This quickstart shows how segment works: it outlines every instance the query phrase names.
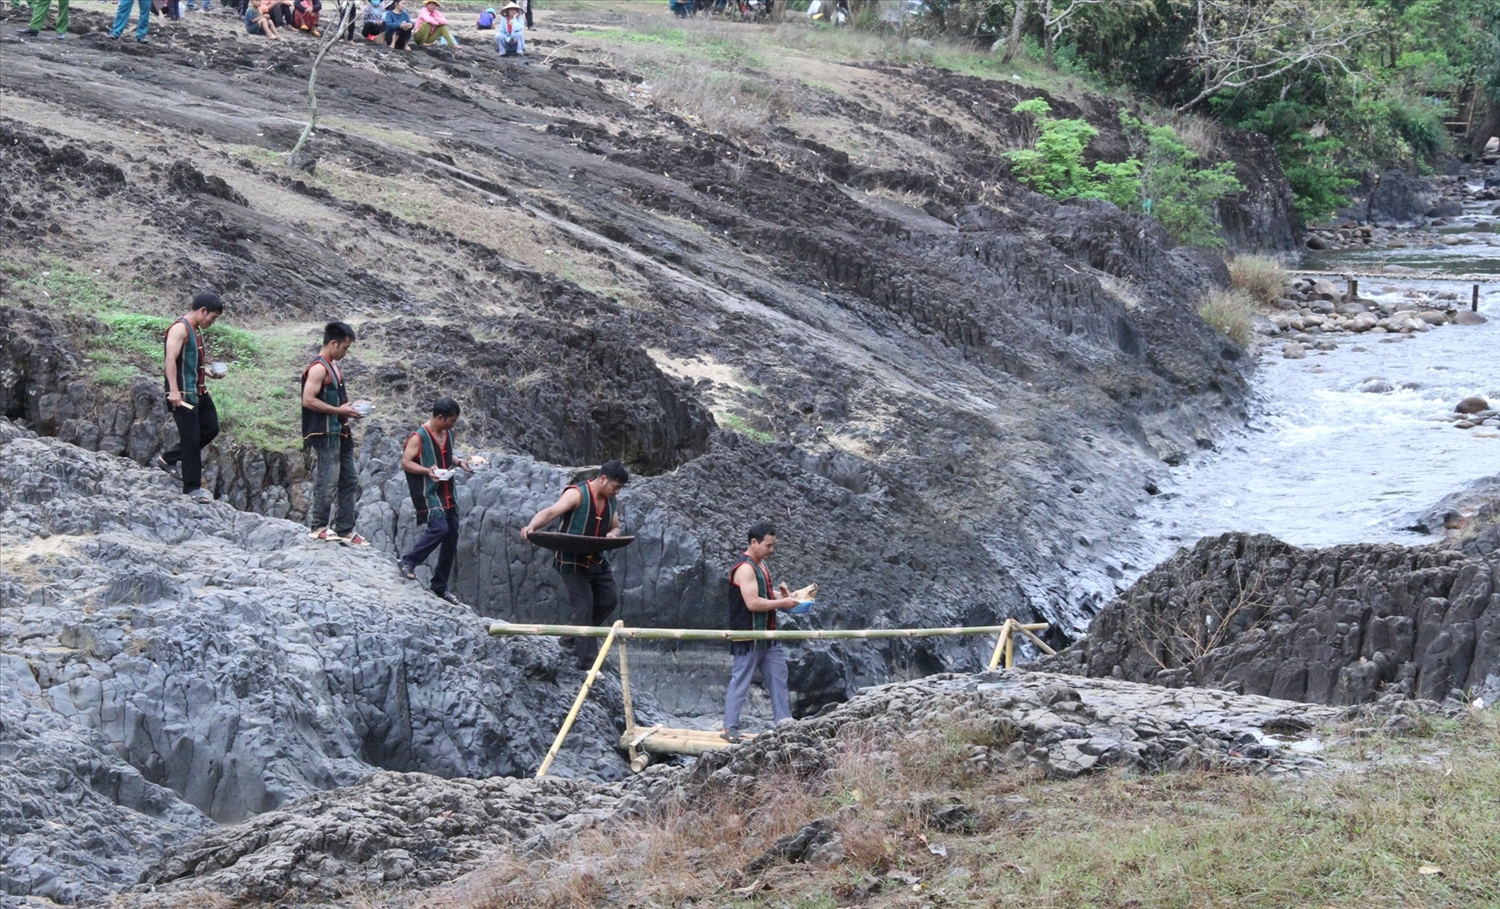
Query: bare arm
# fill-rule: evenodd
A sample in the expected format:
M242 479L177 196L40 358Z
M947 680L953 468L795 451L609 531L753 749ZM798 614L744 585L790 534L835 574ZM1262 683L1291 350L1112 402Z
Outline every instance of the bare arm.
M178 386L175 364L181 354L188 332L181 322L175 322L166 334L164 372L168 386L168 405L175 408L183 401L182 390Z
M403 451L402 468L406 473L432 477L434 468L426 467L420 463L421 451L421 439L415 432L407 441Z
M327 375L327 370L322 363L318 361L309 368L302 390L301 401L303 407L316 412L356 418L360 418L360 414L350 405L330 405L319 397L324 386Z
M577 487L570 486L553 505L538 512L521 531L520 535L523 540L527 539L532 531L545 527L568 511L578 507L582 501L580 493Z
M735 571L733 579L740 591L747 608L751 611L766 612L795 607L799 604L796 600L786 595L786 584L780 585L783 596L778 599L768 599L760 596L755 571L750 564L742 564Z

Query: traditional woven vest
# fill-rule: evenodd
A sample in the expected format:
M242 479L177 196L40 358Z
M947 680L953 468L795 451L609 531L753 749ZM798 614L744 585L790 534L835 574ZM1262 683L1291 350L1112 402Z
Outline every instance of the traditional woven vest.
M727 607L728 629L733 630L776 630L776 611L752 611L747 607L742 592L734 580L734 574L741 565L749 564L755 572L758 595L765 599L771 599L772 585L768 570L745 554L730 569L727 584ZM755 641L757 649L765 649L770 641Z
M406 476L411 497L417 513L417 524L426 524L432 511L442 512L454 508L453 480L437 482L429 476L407 473ZM420 426L413 435L421 439L420 463L425 467L451 469L452 431L447 432L442 445L437 444L425 426Z
M321 440L350 434L347 418L334 414L322 413L302 407L302 434L305 447ZM348 400L342 372L330 361L320 355L304 369L301 377L304 388L311 367L320 363L324 366L326 373L325 383L318 395L319 399L332 406L338 407L347 404Z
M185 317L177 320L185 325L187 332L187 337L176 361L176 375L178 388L182 393L185 402L196 405L200 396L206 394L205 352L201 335ZM170 384L164 376L164 387L170 393ZM195 377L195 383L189 384L186 378L191 375ZM166 334L164 334L164 353L166 344Z
M588 484L582 483L575 486L581 493L580 505L562 516L561 527L563 532L577 535L606 536L613 524L615 506L614 499L606 500L602 512L596 513L592 494ZM577 574L608 563L602 554L559 553L554 558L554 566L563 574Z

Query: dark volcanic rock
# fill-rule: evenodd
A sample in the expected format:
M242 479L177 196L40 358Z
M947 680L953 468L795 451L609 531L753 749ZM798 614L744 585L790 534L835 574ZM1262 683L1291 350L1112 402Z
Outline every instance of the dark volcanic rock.
M313 792L353 783L376 768L469 778L528 773L538 764L581 679L550 641L493 638L479 615L400 582L383 556L311 543L300 525L233 510L225 504L191 506L162 474L143 471L118 458L35 437L0 421L0 523L6 571L0 577L0 643L4 649L0 789L6 796L0 818L9 846L0 860L0 884L13 893L86 894L133 881L143 860L209 822L234 822ZM625 764L612 748L621 712L617 679L600 682L558 762L562 775L620 776ZM43 799L33 784L41 779L57 790Z
M1469 552L1437 546L1410 548L1393 545L1362 544L1303 550L1262 535L1228 534L1200 542L1152 571L1096 617L1087 637L1038 667L1180 686L1230 687L1248 693L1334 704L1363 704L1389 691L1438 701L1466 688L1500 689L1500 556L1494 548Z

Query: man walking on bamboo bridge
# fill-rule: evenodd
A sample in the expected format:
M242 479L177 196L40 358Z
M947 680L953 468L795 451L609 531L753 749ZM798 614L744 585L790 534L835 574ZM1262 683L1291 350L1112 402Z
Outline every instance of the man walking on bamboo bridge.
M599 537L620 535L620 520L614 499L629 479L628 469L618 460L610 460L601 465L599 476L586 482L569 486L554 504L538 512L520 532L522 540L561 517L561 532L575 535ZM617 605L618 595L610 564L602 553L560 552L553 559L569 599L572 624L579 626L607 624ZM578 668L587 670L591 668L598 654L599 640L591 636L570 639ZM566 648L570 640L565 638L560 641Z
M731 569L727 591L728 627L732 630L776 630L776 610L795 608L800 602L791 595L785 583L774 589L765 561L775 552L776 530L770 522L759 522L749 527L747 550ZM774 722L791 719L786 658L780 642L771 640L732 642L733 668L726 696L725 721L721 737L730 742L740 742L739 720L755 671L760 669L771 700ZM773 591L781 596L772 600Z

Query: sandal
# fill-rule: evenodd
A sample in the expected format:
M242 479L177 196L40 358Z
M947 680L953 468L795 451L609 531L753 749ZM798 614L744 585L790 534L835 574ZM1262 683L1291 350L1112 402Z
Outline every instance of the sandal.
M342 538L330 528L325 527L308 534L309 538L315 541L326 542L341 542Z
M398 562L398 571L403 579L408 580L415 581L417 578L414 568L403 562Z
M364 546L371 545L369 540L365 538L357 532L351 532L349 536L341 539L346 545Z

